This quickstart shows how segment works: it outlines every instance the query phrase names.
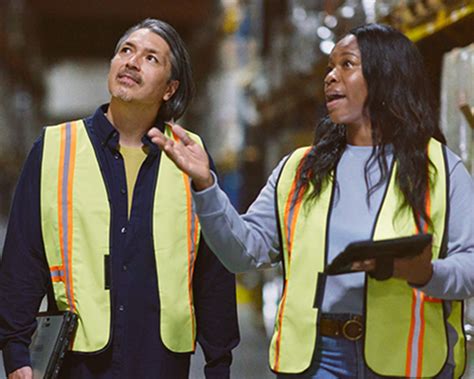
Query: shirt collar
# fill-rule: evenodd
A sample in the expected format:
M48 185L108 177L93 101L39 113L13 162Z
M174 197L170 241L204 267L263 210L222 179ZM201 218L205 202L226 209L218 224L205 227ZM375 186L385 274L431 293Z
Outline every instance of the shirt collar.
M119 133L111 123L106 116L106 114L109 104L102 104L95 112L92 118L92 126L102 146L107 146L115 151L118 149L119 139ZM146 148L148 154L157 154L160 150L158 146L153 143L146 133L142 138L142 142ZM161 119L157 119L154 126L161 130L163 133L165 124Z

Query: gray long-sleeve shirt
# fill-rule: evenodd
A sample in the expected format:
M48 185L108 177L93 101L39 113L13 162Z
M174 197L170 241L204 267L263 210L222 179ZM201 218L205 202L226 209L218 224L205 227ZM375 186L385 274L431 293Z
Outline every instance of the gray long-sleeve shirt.
M244 215L239 215L223 192L216 183L211 187L203 191L193 193L204 236L210 247L229 270L239 272L267 267L283 259L280 250L275 209L275 184L284 163L285 157L274 170L255 201ZM428 284L421 288L427 295L444 299L464 299L474 295L474 186L473 181L460 159L448 149L448 167L450 182L449 192L448 247L448 257L433 263L434 273ZM386 183L372 194L369 204L366 200L367 188L364 177L364 168L373 148L369 146L354 146L348 145L338 165L337 176L339 191L329 220L328 257L329 262L344 249L348 243L358 240L369 239L376 215L382 199ZM363 272L328 277L323 298L322 312L362 314L364 276ZM369 174L371 183L376 183L380 173L374 164ZM387 157L388 161L393 160L390 152Z

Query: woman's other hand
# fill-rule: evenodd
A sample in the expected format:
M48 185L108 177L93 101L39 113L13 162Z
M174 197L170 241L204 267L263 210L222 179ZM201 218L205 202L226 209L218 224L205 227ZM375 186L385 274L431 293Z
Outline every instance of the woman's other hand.
M422 253L414 257L406 258L396 258L393 262L393 272L392 277L406 280L409 284L417 286L423 286L427 284L431 278L433 273L432 258L432 248L431 244L424 249ZM370 259L368 260L353 262L351 269L354 271L363 271L368 272L376 270L376 259Z
M408 258L400 258L394 260L394 269L393 276L399 278L404 279L412 285L419 286L424 286L429 282L433 274L432 257L432 245L430 244L424 249L422 253L414 257Z

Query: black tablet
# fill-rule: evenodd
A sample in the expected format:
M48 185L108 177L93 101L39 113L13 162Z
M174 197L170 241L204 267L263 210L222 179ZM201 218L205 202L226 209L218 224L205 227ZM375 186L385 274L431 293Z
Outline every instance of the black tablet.
M53 313L45 312L40 312L37 317L37 328L32 337L31 343L29 347L33 374L33 379L55 379L58 374L66 351L67 351L77 325L77 315L71 312L57 312ZM4 366L1 351L0 352L0 379L8 379L4 370Z
M33 335L29 348L34 379L41 378L55 379L57 377L65 354L68 349L77 325L77 315L71 312L65 311L66 312L52 313L44 312L38 314L37 319L38 324L36 330Z
M375 241L371 240L358 241L350 243L325 269L325 273L329 275L334 275L356 272L351 270L352 262L361 261L368 259L376 259L376 265L386 264L396 258L413 257L421 253L432 241L432 234L418 234L412 236L399 238L379 240ZM377 271L384 269L381 267L377 267Z

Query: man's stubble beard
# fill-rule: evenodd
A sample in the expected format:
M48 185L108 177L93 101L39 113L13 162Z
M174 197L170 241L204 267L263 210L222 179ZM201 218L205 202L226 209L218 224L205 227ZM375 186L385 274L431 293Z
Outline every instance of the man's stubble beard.
M122 87L120 88L118 88L113 95L115 97L125 102L131 102L133 99L133 97L131 93L126 89Z

